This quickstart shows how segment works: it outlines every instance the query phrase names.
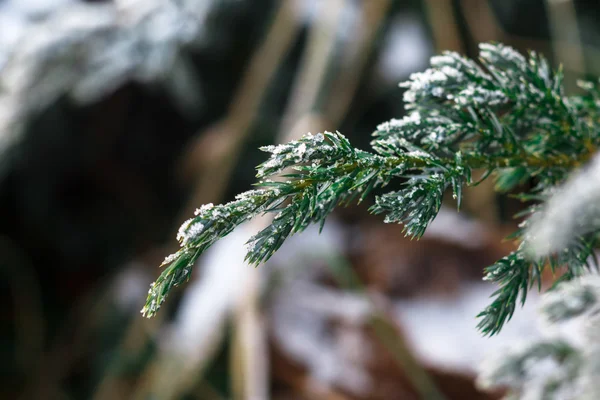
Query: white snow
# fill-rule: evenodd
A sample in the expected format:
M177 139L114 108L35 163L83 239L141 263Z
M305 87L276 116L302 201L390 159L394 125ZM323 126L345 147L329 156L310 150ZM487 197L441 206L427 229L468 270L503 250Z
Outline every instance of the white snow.
M438 238L448 242L454 243L467 248L477 248L483 246L488 239L489 234L484 226L476 220L468 219L455 210L446 207L442 207L437 216L431 223L424 234L424 238Z
M491 295L497 288L486 283L464 284L456 298L426 298L396 302L395 313L411 347L415 352L419 359L427 364L450 370L462 371L466 373L477 373L486 356L509 345L539 337L541 332L535 323L535 311L539 296L533 292L529 294L524 308L517 307L513 318L503 329L499 335L485 338L476 328L477 321L475 316L489 304Z

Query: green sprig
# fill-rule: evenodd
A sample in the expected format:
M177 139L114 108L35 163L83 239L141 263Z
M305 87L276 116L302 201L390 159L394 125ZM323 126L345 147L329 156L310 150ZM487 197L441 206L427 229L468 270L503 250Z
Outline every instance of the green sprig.
M543 194L566 178L569 172L587 161L600 143L598 124L600 90L596 84L581 84L587 91L586 95L567 97L562 90L562 70L553 71L545 59L532 52L527 58L509 47L499 44L481 44L480 64L452 52L431 58L431 69L413 75L402 85L407 116L379 125L374 133L373 152L356 149L341 133L310 134L290 143L261 148L271 156L257 168L258 188L241 194L232 202L217 206L207 205L200 208L194 217L183 224L178 235L182 248L164 261L165 270L151 287L143 314L154 316L172 287L187 280L198 257L219 239L225 236L243 222L261 214L274 214L271 224L250 239L246 259L251 264L257 265L268 260L290 235L302 231L311 224L323 225L328 215L339 205L363 200L375 189L384 187L393 179L403 179L403 189L378 195L370 212L385 215L385 222L403 223L405 235L419 239L439 212L445 190L451 190L459 205L464 187L478 183L471 180L471 170L482 169L497 177L497 191L515 190L522 182L535 178L538 183L535 188L522 194L523 199L545 200ZM540 260L530 260L522 247L486 269L486 278L499 286L491 305L480 314L479 329L486 334L496 334L513 314L518 303L524 303L528 291L535 283L540 286L542 270L549 264L553 270L566 266L565 280L589 268L588 260L593 250L593 234L579 240L563 252ZM520 229L513 237L522 242L527 241Z

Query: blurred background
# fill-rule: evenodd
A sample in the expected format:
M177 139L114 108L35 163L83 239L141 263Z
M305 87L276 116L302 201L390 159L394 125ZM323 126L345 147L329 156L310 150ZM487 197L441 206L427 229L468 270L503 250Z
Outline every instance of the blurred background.
M517 226L511 216L522 206L507 196L495 195L492 180L467 191L460 214L450 200L420 242L403 238L401 226L387 225L367 212L369 204L340 209L330 217L321 236L315 228L293 237L268 264L255 269L244 264L244 243L265 221L250 221L202 256L189 283L170 295L158 316L149 320L139 315L150 283L159 275L162 259L176 249L176 228L202 204L226 202L255 183L254 167L267 158L257 147L292 140L306 133L337 129L365 150L378 123L403 116L402 91L396 84L428 66L429 56L448 49L476 58L478 42L501 41L522 51L537 50L565 68L567 90L575 90L575 79L598 75L600 68L600 2L559 0L0 0L0 304L0 399L497 399L503 394L479 391L475 383L478 366L488 353L538 334L534 325L535 293L499 336L484 339L476 330L476 314L487 305L494 288L481 281L484 267L512 250L512 244L501 240Z

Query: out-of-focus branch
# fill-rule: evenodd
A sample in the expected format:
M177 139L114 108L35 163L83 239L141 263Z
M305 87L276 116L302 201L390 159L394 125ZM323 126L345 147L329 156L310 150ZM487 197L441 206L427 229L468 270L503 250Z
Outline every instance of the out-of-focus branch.
M337 24L345 5L345 0L332 0L326 4L322 4L323 9L318 14L312 25L307 46L301 63L300 68L290 95L290 101L283 117L278 139L283 142L297 138L306 132L298 133L292 132L299 121L308 114L316 104L326 82L327 73L332 61L333 54L338 40L337 29L332 25Z
M318 14L309 34L309 40L301 62L300 69L293 87L289 104L282 120L277 142L286 142L297 139L306 133L306 121L310 118L311 110L316 106L319 96L325 85L328 70L336 59L333 57L338 37L339 21L344 8L347 4L346 0L330 0ZM244 297L235 313L232 359L232 385L234 398L239 399L268 398L268 369L266 332L259 306L260 290L260 275L265 273L260 270L255 274L249 274L244 286ZM271 214L254 221L253 228L259 230L268 226L272 220Z
M546 0L546 6L551 33L552 44L555 58L570 66L569 70L576 70L585 73L585 60L580 38L579 29L574 2L571 0ZM565 82L567 89L571 89L575 88L575 79L570 79Z
M362 15L364 19L361 24L362 32L358 35L356 47L352 53L354 57L341 72L333 84L332 97L325 112L328 120L332 126L338 126L344 118L350 106L360 82L360 78L365 68L372 53L374 42L380 33L387 14L392 3L392 0L378 0L380 1L366 2L362 2Z
M464 52L463 44L460 38L451 0L425 0L426 12L428 16L435 46L436 52L447 51L456 51L460 53Z
M263 99L269 84L278 68L284 59L299 31L299 20L294 16L293 1L282 2L275 16L265 39L251 59L242 79L239 88L234 96L225 119L214 127L198 136L197 142L191 146L191 150L182 159L183 169L196 176L197 182L187 204L182 210L178 221L188 218L198 205L221 199L228 180Z
M576 26L577 22L574 6L561 3L571 3L571 1L549 1L550 19L559 18L551 22L553 32L551 41L514 35L503 29L487 0L461 0L463 14L468 28L476 42L484 42L490 40L511 43L522 49L535 49L541 52L547 52L554 49L556 57L563 64L564 70L579 74L590 72L598 73L598 71L586 71L585 56L591 60L589 66L600 65L600 51L594 47L586 46L582 43ZM559 9L563 7L570 8L564 15ZM559 54L561 50L565 52L564 55ZM492 31L496 36L490 36ZM571 59L571 52L575 53Z
M101 4L78 2L58 5L52 14L23 24L15 40L0 49L0 160L0 174L10 167L11 158L4 153L20 141L29 120L61 97L67 95L80 104L89 104L99 100L129 81L160 84L174 100L174 104L185 114L195 109L201 103L199 84L194 74L190 73L188 62L182 50L192 48L204 33L203 29L213 4L212 0L186 0L175 3L158 0L105 2ZM162 30L161 35L154 34L158 30Z
M495 41L504 42L506 33L502 30L487 0L461 0L460 6L469 30L474 39L475 42L482 43L480 42Z

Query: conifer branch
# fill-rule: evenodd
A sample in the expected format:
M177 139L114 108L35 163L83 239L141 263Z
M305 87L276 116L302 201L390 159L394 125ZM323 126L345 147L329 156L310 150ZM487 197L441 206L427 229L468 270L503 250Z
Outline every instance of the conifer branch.
M277 146L268 146L262 149L271 154L268 160L257 167L258 188L241 194L232 202L217 206L206 205L197 210L195 216L182 225L178 237L182 248L163 262L166 268L151 288L143 314L153 316L172 287L188 279L196 259L209 247L244 221L264 213L276 213L272 224L248 240L247 262L256 265L267 261L289 236L314 223L323 224L335 207L355 201L361 202L375 189L382 190L393 178L404 182L401 190L379 194L369 211L384 215L385 222L402 223L406 235L419 239L439 211L445 190L451 190L459 206L464 186L477 184L470 179L472 169L483 169L496 174L498 191L510 191L526 180L535 178L538 186L521 196L523 200L544 202L551 189L566 178L570 171L586 163L600 143L597 126L599 119L597 101L600 95L596 85L587 83L588 94L578 97L568 97L563 94L561 69L553 72L543 57L531 52L528 58L501 44L481 44L480 64L452 52L431 58L432 67L424 72L411 75L410 80L402 84L407 115L379 125L374 133L373 152L355 149L341 133L310 134L297 141ZM518 302L523 303L532 284L540 284L541 271L547 265L554 269L567 265L566 278L577 276L590 267L588 263L594 244L594 235L586 235L561 252L532 261L523 244L517 250L486 269L486 279L500 285L492 304L480 314L479 327L484 334L496 334L512 315ZM521 242L527 242L525 230L521 229L512 237ZM538 206L534 205L525 216L524 226Z

